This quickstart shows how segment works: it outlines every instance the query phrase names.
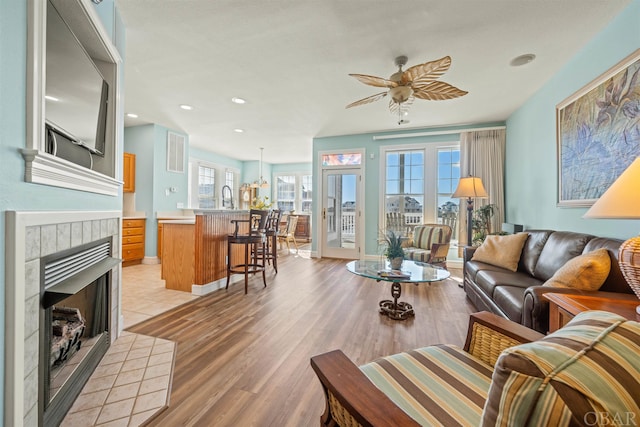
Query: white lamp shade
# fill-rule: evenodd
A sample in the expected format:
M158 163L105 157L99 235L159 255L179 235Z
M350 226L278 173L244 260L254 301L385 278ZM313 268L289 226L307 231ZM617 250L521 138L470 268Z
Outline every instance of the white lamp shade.
M451 197L454 198L488 198L488 195L485 189L481 179L478 177L471 176L469 177L460 178L458 186L455 191Z
M640 156L633 162L592 206L585 214L583 218L635 219L640 218Z

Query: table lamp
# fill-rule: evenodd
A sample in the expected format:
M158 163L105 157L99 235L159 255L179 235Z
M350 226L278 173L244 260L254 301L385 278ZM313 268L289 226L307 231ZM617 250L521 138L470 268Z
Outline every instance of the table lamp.
M472 215L474 207L474 198L488 198L488 195L480 178L473 176L468 176L470 177L461 178L455 191L451 197L454 198L467 198L467 245L472 246Z
M640 219L640 157L637 157L633 162L592 206L585 214L583 218L630 219ZM621 271L625 279L637 297L640 299L640 236L635 236L623 242L619 249L618 260ZM637 317L640 318L640 304L636 309Z

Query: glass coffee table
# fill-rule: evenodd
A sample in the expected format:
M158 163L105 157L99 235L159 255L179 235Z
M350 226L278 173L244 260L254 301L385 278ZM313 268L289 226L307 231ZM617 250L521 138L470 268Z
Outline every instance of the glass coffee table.
M417 286L419 284L440 281L450 277L450 273L445 269L428 264L409 260L404 260L400 270L391 270L388 260L384 262L378 261L368 261L370 260L361 261L357 260L347 263L347 270L352 273L360 276L376 280L378 282L383 281L391 283L391 295L394 300L384 300L379 302L380 312L395 320L404 320L415 315L412 305L405 302L398 301L401 295L401 283L411 283Z

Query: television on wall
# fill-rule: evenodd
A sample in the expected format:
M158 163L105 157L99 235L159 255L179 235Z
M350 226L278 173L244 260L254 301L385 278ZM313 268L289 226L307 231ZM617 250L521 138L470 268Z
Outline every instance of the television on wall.
M92 59L52 3L48 0L47 16L46 69L45 92L45 121L47 140L47 152L88 167L85 161L87 156L96 155L103 156L105 151L105 136L109 87L107 83Z

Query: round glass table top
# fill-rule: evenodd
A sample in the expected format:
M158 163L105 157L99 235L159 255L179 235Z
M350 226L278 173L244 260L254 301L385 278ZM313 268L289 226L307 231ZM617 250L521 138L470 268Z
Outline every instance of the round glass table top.
M404 260L400 270L392 270L388 261L356 260L347 263L347 268L349 272L365 277L377 280L408 283L416 283L440 281L446 279L450 276L450 272L443 268L420 262L409 260Z

